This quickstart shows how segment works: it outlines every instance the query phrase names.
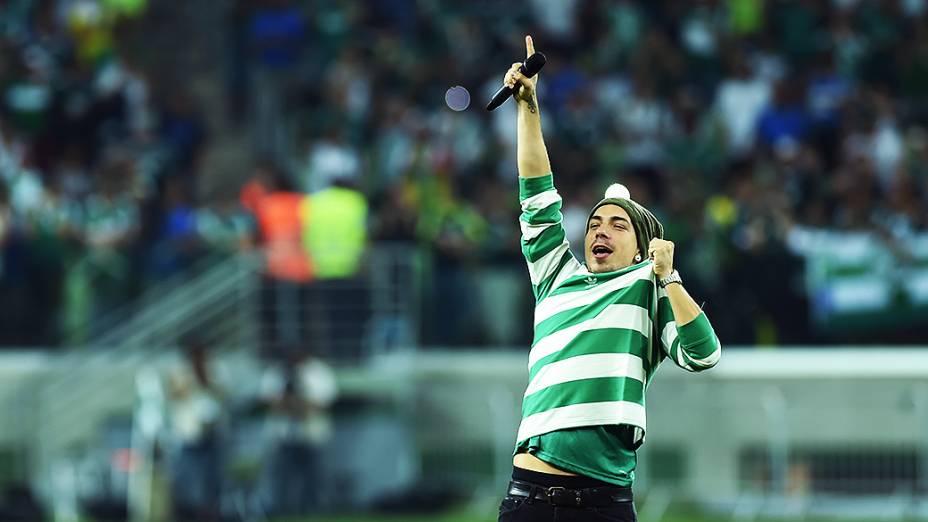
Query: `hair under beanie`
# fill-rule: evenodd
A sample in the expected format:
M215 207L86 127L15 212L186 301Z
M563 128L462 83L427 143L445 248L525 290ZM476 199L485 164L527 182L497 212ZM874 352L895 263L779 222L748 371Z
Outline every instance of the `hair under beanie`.
M592 208L588 216L586 229L589 230L589 222L598 208L608 204L616 205L624 209L628 214L634 227L639 250L643 257L647 257L649 242L655 238L663 239L664 228L662 224L648 209L631 199L628 189L623 184L615 183L607 188L603 199Z

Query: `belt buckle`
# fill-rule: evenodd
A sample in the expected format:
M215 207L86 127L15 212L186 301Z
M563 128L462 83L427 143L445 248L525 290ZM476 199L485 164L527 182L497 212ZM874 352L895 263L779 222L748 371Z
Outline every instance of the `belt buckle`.
M545 490L549 503L553 505L573 505L580 507L582 503L581 496L581 490L568 490L567 488L559 486L553 486L555 487L550 487ZM574 495L570 495L570 491L574 491Z

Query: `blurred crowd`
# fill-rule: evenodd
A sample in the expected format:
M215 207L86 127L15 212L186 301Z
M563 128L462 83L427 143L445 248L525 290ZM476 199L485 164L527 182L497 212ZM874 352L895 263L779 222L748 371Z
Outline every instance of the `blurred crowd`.
M321 479L323 455L333 435L333 421L329 411L338 394L334 372L326 363L301 349L291 348L284 357L263 367L257 386L234 385L229 368L211 355L208 345L193 340L184 347L184 357L165 374L166 402L155 406L159 430L150 434L156 465L166 487L153 502L174 516L155 516L155 520L229 520L231 497L240 496L239 505L234 508L244 518L251 518L258 514L280 516L304 515L331 501L332 485Z
M369 204L368 238L408 244L424 257L422 341L429 344L514 344L526 341L531 301L518 243L514 108L511 103L490 114L481 108L510 64L524 55L523 36L528 32L548 58L539 87L545 135L559 190L565 196L565 225L575 246L580 245L587 211L610 182L620 181L664 222L688 288L707 308L720 337L731 343L810 343L824 340L810 328L802 253L789 246L797 229L873 232L892 251L924 232L928 221L928 135L921 122L928 121L928 7L924 0L718 0L658 2L555 0L516 2L421 0L243 0L217 5L214 21L225 42L221 48L223 109L231 127L247 130L259 169L207 174L259 185L269 163L279 175L269 189L310 195L336 185L359 190ZM182 83L151 77L143 35L171 30L145 17L146 0L13 1L23 9L4 9L0 48L0 241L2 245L0 334L6 344L58 342L66 325L84 325L92 312L129 297L149 282L182 270L208 251L233 251L262 233L233 191L218 197L197 189L208 136L229 130L206 127L203 101L184 91ZM445 90L459 84L471 90L471 108L457 113L444 104ZM52 316L59 331L27 325L48 324Z
M93 334L93 322L138 294L147 283L177 273L208 249L235 251L242 227L221 200L206 205L196 192L199 163L207 135L202 116L189 92L141 66L146 58L146 0L66 1L42 0L12 0L0 9L0 272L0 342L7 345L45 345L85 340Z

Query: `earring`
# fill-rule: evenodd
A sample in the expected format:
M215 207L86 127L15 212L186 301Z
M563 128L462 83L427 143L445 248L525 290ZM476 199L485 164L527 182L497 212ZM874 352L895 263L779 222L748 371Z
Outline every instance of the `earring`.
M641 254L639 253L637 253L634 258L635 262L641 262L642 258Z

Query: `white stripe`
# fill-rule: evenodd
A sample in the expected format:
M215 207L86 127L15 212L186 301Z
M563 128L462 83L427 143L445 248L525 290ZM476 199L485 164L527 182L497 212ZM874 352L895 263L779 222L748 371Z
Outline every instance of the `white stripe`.
M675 321L669 321L664 328L661 337L665 353L680 367L689 371L695 371L687 362L684 356L684 351L681 345L678 343L676 355L673 352L673 342L678 338L678 333Z
M693 368L688 364L683 356L683 350L681 345L679 345L675 356L672 349L674 341L678 338L678 333L675 321L670 321L665 326L662 332L661 337L662 345L666 354L679 366L689 371L693 371Z
M526 199L521 202L521 208L523 212L535 213L561 201L561 197L556 190L552 189L535 195ZM549 223L530 223L520 219L520 227L522 236L527 242L535 239L546 229L560 224L559 222Z
M661 335L661 340L665 351L669 356L674 341L677 338L678 334L675 321L670 321L665 326Z
M520 202L522 212L536 212L550 206L555 203L561 201L561 197L555 189L550 189L525 199Z
M611 401L609 402L585 403L566 406L537 413L523 419L518 432L518 441L523 441L530 437L547 433L555 430L586 426L620 424L629 424L646 429L646 419L644 406L633 402L623 401Z
M647 309L636 305L624 304L613 304L607 306L604 310L594 317L550 334L538 341L530 351L528 368L530 369L541 359L562 349L581 332L589 330L609 328L620 328L634 330L650 339L651 321Z
M686 361L684 355L684 351L680 345L678 345L677 350L676 360L676 364L682 368L686 369L688 371L695 371Z
M624 353L607 353L603 354L592 354L577 356L547 364L539 371L528 385L524 395L528 396L552 386L569 382L595 378L618 377L627 377L643 382L645 377L642 359L634 354Z
M531 224L521 220L519 220L522 238L526 241L531 241L537 238L543 232L547 229L554 226L560 226L560 223L549 223Z
M640 268L617 277L588 290L571 292L547 297L536 305L534 322L536 326L546 319L559 312L588 305L612 293L628 286L639 280L650 280L653 276L652 265L648 263Z
M568 279L577 275L590 275L590 273L584 265L577 261L575 257L572 255L568 262L551 284L551 290L556 289Z
M551 275L556 270L559 263L564 254L569 248L568 242L565 239L561 244L556 247L550 252L534 262L527 262L529 271L530 278L532 285L537 285Z

